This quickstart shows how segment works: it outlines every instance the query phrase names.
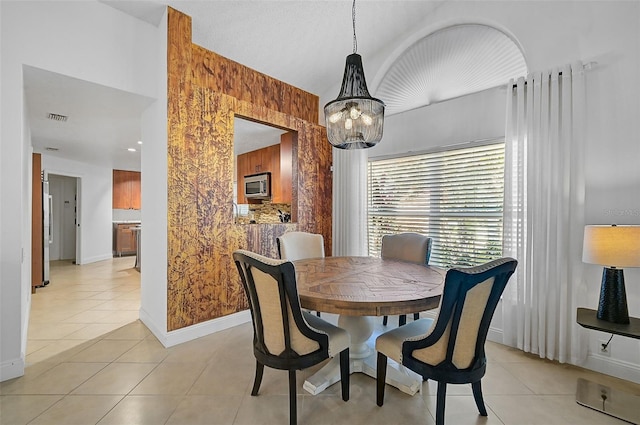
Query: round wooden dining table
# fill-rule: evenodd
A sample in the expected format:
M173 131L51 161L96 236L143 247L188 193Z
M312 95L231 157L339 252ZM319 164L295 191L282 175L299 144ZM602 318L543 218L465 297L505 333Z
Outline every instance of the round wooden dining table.
M368 343L374 329L372 316L409 314L432 309L438 306L443 287L446 271L437 267L373 257L338 256L331 257L297 260L293 262L296 272L297 287L302 307L311 310L339 314L338 325L348 331L351 337L350 353L351 363L351 373L358 372L376 377L375 352ZM305 381L304 389L313 394L317 394L339 380L339 364L335 357L321 369ZM413 395L421 388L422 380L410 371L390 362L390 367L387 373L387 382L404 392Z

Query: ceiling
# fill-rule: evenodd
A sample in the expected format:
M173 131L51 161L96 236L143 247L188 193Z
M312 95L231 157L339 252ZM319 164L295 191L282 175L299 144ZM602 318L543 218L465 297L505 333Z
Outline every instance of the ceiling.
M103 86L44 70L25 66L23 70L25 91L29 124L34 151L92 164L98 164L112 168L130 170L140 170L141 132L140 122L142 111L152 103L153 99L108 87ZM53 120L48 118L49 113L66 116L66 121ZM135 152L128 151L135 148Z
M281 135L287 132L287 131L274 127L268 126L264 124L258 123L236 116L234 120L234 154L238 155L265 147L280 143Z
M435 32L426 38L425 28L437 28L433 15L444 1L395 1L359 0L356 6L357 51L362 57L371 94L386 102L388 115L504 84L512 77L526 74L526 66L520 50L512 40L499 31L480 25L459 26ZM320 96L320 107L338 95L346 57L353 50L352 5L350 0L312 1L223 0L201 1L114 1L102 0L106 4L155 26L160 23L167 5L191 16L194 43L273 77ZM151 99L34 68L25 68L25 89L32 140L35 151L114 168L140 170L140 117ZM250 139L257 145L256 127L248 124L236 128L236 139ZM69 115L67 122L46 120L47 113ZM128 152L127 148L136 148L138 152ZM47 147L60 149L46 152Z

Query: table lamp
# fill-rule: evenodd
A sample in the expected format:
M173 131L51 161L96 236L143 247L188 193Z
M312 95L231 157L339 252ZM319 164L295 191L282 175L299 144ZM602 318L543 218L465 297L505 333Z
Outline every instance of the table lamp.
M640 267L640 225L586 225L584 231L583 254L582 262L606 266L603 271L597 315L597 319L619 324L630 324L628 312L623 271L622 267Z

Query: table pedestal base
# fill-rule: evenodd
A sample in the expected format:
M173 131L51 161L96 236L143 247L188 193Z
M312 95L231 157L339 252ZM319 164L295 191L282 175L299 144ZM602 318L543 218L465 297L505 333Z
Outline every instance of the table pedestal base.
M340 315L337 325L348 331L351 337L350 354L350 373L363 373L376 379L376 371L377 353L366 343L373 333L372 317L362 316L348 316ZM410 370L396 363L392 359L388 359L386 383L395 387L406 394L413 395L420 391L422 387L422 377ZM336 356L318 371L304 382L303 388L311 394L316 395L340 380L339 357Z

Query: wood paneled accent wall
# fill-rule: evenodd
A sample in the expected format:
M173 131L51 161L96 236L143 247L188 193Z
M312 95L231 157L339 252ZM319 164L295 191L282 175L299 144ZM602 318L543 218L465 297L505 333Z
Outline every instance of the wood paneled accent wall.
M237 249L248 249L273 258L277 257L276 238L286 231L299 230L324 234L326 254L331 254L332 177L331 172L332 153L324 127L318 125L318 97L282 82L193 44L191 40L191 18L169 7L168 19L168 258L167 330L171 331L244 310L248 307L231 253ZM292 210L296 210L297 223L283 224L235 225L233 217L233 125L235 115L284 129L297 131L298 136L293 148L293 177Z

